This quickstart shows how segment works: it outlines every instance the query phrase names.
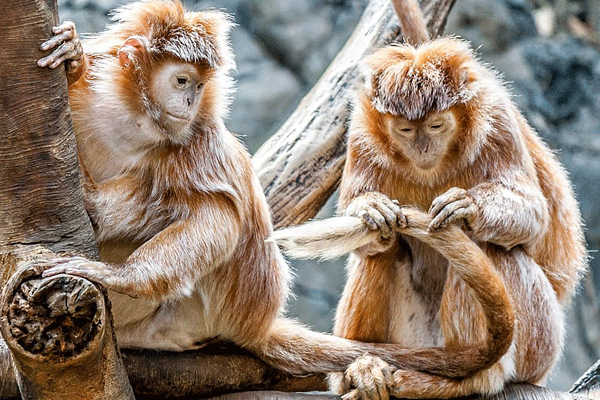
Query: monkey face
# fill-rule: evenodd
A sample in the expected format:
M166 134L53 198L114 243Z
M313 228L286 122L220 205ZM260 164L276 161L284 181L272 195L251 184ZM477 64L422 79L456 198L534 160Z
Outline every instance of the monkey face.
M185 140L189 132L189 128L194 120L198 111L204 86L206 82L206 76L193 64L180 61L168 61L158 67L154 74L151 84L151 95L158 109L157 121L170 140L176 143Z
M428 170L433 169L438 166L446 153L449 143L454 136L456 130L457 124L456 118L450 110L439 112L431 111L423 118L416 120L410 120L402 116L386 115L388 133L394 146L410 159L417 168L424 170Z

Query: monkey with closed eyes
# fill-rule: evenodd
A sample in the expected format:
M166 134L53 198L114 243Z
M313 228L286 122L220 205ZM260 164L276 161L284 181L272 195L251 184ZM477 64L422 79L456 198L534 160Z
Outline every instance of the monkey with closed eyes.
M495 72L481 63L465 41L450 37L429 40L423 24L402 22L403 33L411 39L409 43L382 48L366 59L366 84L359 90L350 122L346 162L340 187L339 212L345 217L278 232L273 237L295 255L330 257L352 251L347 266L349 276L336 312L334 333L347 339L400 344L408 348L457 348L465 365L479 365L466 376L454 374L451 367L440 361L440 371L411 370L388 365L370 354L356 361L344 374L331 375L332 388L347 398L384 398L390 395L405 398L443 398L499 392L507 382L542 383L558 359L563 344L564 322L563 313L587 264L581 217L567 174L554 155L530 127L513 102L509 92ZM434 238L460 228L484 254L478 259L470 258L463 242L439 242ZM394 1L401 18L422 18L415 0ZM484 276L480 268L489 263L497 275ZM500 301L501 287L506 289L509 301ZM502 318L509 306L514 318ZM484 353L487 364L478 362Z

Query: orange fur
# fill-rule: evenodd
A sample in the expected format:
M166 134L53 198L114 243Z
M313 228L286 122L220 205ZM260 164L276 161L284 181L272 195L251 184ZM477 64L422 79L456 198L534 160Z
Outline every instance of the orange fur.
M70 100L75 133L82 163L86 205L95 226L102 263L78 258L67 259L44 274L73 273L98 282L110 289L117 340L121 346L180 351L194 349L214 338L231 341L252 351L276 367L295 373L342 371L367 351L399 367L441 373L439 365L445 354L437 349L416 352L398 345L361 343L311 331L281 316L289 291L290 271L275 245L264 240L273 232L269 210L245 147L222 124L228 105L233 60L227 37L230 20L219 12L186 13L179 2L156 0L132 4L117 12L115 24L82 46L86 51L77 80L70 86ZM191 120L174 124L166 117L173 98L183 105ZM175 90L181 74L195 83L198 93ZM164 73L167 79L155 81ZM455 364L460 365L460 350Z
M356 251L349 260L349 279L337 312L335 333L352 339L371 340L370 332L407 346L435 346L443 343L447 348L455 348L500 339L491 337L486 316L503 312L492 291L477 298L467 287L506 287L515 312L515 325L510 348L505 347L473 375L462 379L447 379L447 373L427 374L424 369L395 371L391 394L400 397L450 397L498 392L506 382L541 383L557 360L561 350L563 327L562 310L570 298L587 262L580 215L566 173L553 154L529 126L510 99L510 95L496 74L478 61L465 42L452 38L441 38L418 46L404 45L381 49L365 62L371 74L370 84L359 94L350 126L347 160L340 189L340 210L360 210L359 215L377 204L365 200L368 193L379 192L403 205L411 205L425 211L457 193L465 193L459 199L470 206L452 222L465 221L470 236L481 248L499 274L470 282L455 271L455 265L433 248L419 243L405 234L399 234L390 245L380 245L380 255ZM416 142L394 137L388 126L412 126L421 136L429 117L449 111L457 126L437 164L431 168L419 168L408 151ZM373 388L366 384L374 364L362 360L346 376L357 389L353 393L368 397ZM334 386L341 391L349 390L348 382L333 377ZM471 353L464 366L481 362Z

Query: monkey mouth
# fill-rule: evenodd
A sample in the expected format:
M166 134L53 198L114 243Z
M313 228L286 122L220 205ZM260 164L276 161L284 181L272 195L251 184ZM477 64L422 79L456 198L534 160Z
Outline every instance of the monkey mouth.
M189 118L186 116L184 116L173 114L169 112L165 113L170 117L177 120L182 121L189 122Z

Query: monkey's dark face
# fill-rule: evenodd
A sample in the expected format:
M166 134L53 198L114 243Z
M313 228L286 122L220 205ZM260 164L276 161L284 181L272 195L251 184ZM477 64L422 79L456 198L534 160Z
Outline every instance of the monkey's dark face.
M206 82L206 76L200 72L195 65L179 61L170 61L164 63L156 70L152 79L150 96L154 101L157 115L152 116L167 136L169 140L175 143L181 143L188 137L191 125L196 117L202 97L203 88Z
M425 170L430 170L436 168L440 163L447 151L449 143L454 136L457 128L457 123L456 118L451 111L444 111L442 112L430 112L424 118L417 120L410 120L400 116L386 115L388 132L393 144L420 169Z

